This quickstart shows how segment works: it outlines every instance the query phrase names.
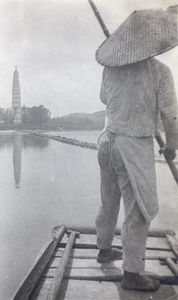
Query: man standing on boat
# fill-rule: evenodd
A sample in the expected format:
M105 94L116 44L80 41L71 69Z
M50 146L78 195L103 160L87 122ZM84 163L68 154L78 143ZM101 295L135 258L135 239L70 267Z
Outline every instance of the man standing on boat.
M170 49L178 44L177 17L177 5L166 9L135 11L99 48L96 54L97 61L104 67L100 98L106 106L106 120L105 129L99 139L98 159L100 167L101 181L101 197L102 203L96 219L97 237L97 245L100 250L96 261L101 263L122 258L122 253L111 247L117 223L121 195L124 203L125 215L121 236L123 248L123 265L124 273L121 287L128 289L148 291L155 291L160 287L159 282L155 280L142 275L145 265L145 259L146 241L151 220L155 217L158 211L158 204L156 186L153 137L156 132L159 118L161 118L164 127L166 138L166 146L162 151L172 161L176 156L176 149L178 149L178 135L177 100L172 75L168 67L153 57Z

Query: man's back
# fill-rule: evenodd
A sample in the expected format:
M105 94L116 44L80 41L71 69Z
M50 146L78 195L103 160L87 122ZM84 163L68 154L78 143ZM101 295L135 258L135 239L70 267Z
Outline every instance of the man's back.
M103 79L101 91L101 101L107 104L106 113L106 128L110 131L120 135L132 136L136 137L149 136L154 135L157 126L158 112L158 108L161 106L159 97L162 87L162 85L171 86L171 91L169 91L170 101L175 100L175 95L173 83L168 67L161 63L157 60L153 58L125 66L115 67L105 67L103 74ZM160 96L164 99L164 94ZM164 107L164 102L162 106Z

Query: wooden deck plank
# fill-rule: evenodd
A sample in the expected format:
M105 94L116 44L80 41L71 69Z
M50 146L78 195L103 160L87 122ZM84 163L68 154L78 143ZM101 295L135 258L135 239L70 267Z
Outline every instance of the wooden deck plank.
M112 263L106 263L101 265L96 262L98 261L91 259L87 260L83 259L70 259L66 269L65 276L71 275L72 276L79 276L79 275L84 277L91 276L106 276L104 275L111 276L115 275L114 276L118 274L122 274L122 261L116 261ZM155 261L147 260L145 266L145 270L150 273L154 273L160 276L173 276L172 272L170 271L166 265L162 264L161 265L159 261ZM57 260L53 262L53 267L46 271L44 274L47 277L52 277L54 276L57 264Z
M171 297L176 296L176 292L174 287L166 285L162 285L158 291L153 293L143 292L130 291L122 289L120 282L102 282L92 281L70 280L64 279L58 296L56 300L94 300L92 299L99 300L124 300L122 299L131 300L158 300L158 299L162 300L166 300ZM45 295L51 281L49 278L48 282L48 286L46 282L43 283L43 288L38 292L32 294L29 300L44 300ZM176 297L172 299L177 299Z
M146 259L148 258L161 257L165 257L169 256L170 257L174 260L176 260L176 258L174 254L173 255L172 251L167 250L169 251L154 250L146 250Z
M148 237L147 240L147 248L154 248L162 250L162 249L166 250L170 250L170 247L166 239L167 238L159 237ZM82 234L79 236L81 237L76 240L75 247L79 247L82 244L87 245L91 245L97 248L96 245L96 235ZM122 248L122 245L120 236L115 236L113 242L113 246L116 246ZM68 236L64 236L61 242L62 243L66 243L68 238L66 237Z
M71 258L81 258L92 259L96 259L96 258L98 254L98 249L86 249L74 248L71 253ZM172 252L168 251L151 250L147 250L146 253L146 258L151 259L155 259L159 257L164 257L168 256L174 259L176 259L175 255ZM53 257L61 257L64 250L64 248L57 248L57 249L54 253Z
M175 231L169 228L163 228L165 229L159 228L152 228L152 227L149 229L148 236L155 237L165 237L167 233L168 234L174 236L176 235ZM97 234L96 227L94 226L75 226L71 227L70 225L66 225L66 226L68 229L69 230L75 231L85 234ZM121 235L121 228L116 228L115 234L117 235Z
M101 264L97 263L96 258L90 257L89 258L83 257L73 257L75 258L70 257L69 262L67 266L67 268L72 268L70 267L77 268L96 268L101 267ZM159 260L154 258L155 259L148 258L150 259L146 259L146 267L150 265L156 264L158 266L166 265L163 259ZM57 268L60 262L61 257L54 257L52 261L51 260L50 268ZM114 268L116 264L117 265L121 265L122 264L122 260L119 260L112 263L104 263L103 265L108 268Z
M69 282L65 279L61 288L60 296L58 296L57 300L94 300L92 299L99 300L124 300L122 299L129 300L158 300L158 299L162 300L166 300L176 294L173 287L163 285L158 291L151 293L146 292L142 292L130 291L122 289L121 284L118 282L112 283L114 282L98 282L84 281L72 280Z

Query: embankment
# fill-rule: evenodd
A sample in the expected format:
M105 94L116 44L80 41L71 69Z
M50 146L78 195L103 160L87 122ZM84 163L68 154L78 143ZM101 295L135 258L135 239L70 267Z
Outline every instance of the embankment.
M80 141L76 139L68 138L58 135L57 136L51 135L45 133L41 133L31 132L33 134L37 136L48 138L64 143L80 147L85 148L87 148L97 150L97 145L95 143L91 143Z

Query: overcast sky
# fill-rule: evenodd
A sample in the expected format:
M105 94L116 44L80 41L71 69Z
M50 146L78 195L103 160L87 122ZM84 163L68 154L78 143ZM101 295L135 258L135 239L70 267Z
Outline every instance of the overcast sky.
M30 107L42 104L51 111L52 117L60 116L75 112L83 112L90 113L104 109L104 105L100 103L99 96L101 77L103 68L95 61L95 52L98 47L105 39L104 35L87 0L0 0L0 107L7 108L11 106L12 100L12 84L13 74L16 65L19 72L20 80L22 105ZM118 27L133 10L157 7L165 7L178 4L178 0L94 0L111 34ZM160 59L169 65L173 73L176 86L178 87L178 47L160 56Z

